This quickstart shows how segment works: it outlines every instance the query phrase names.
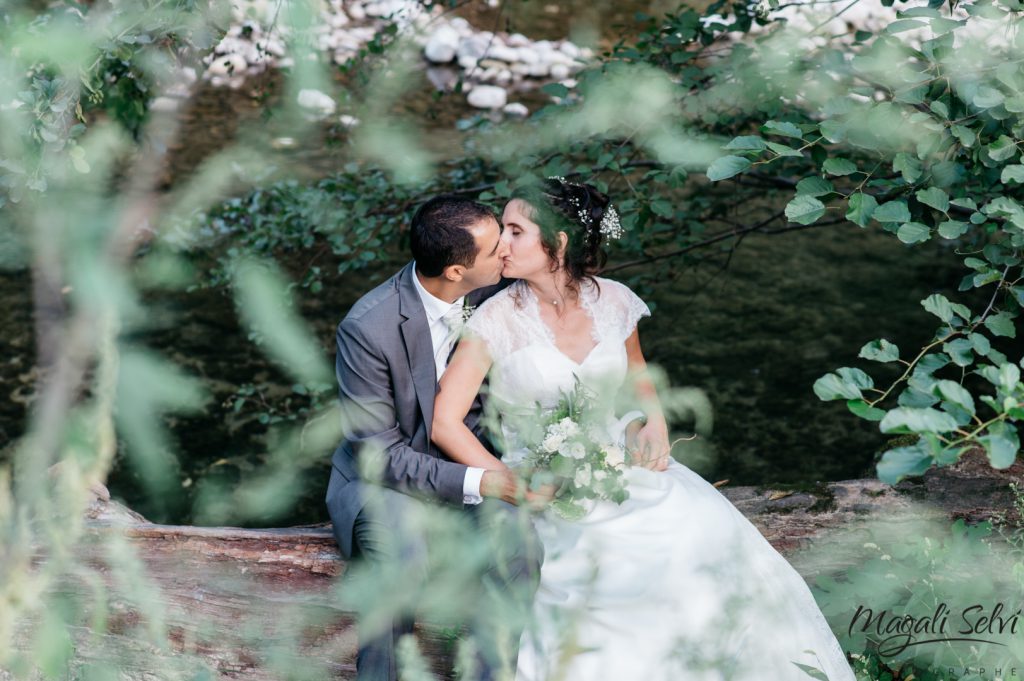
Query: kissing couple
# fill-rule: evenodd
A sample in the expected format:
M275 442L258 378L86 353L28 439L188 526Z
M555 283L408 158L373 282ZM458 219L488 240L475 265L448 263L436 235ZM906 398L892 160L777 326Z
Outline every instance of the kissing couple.
M420 206L409 225L413 262L361 298L338 326L336 370L347 433L334 455L326 501L342 555L373 567L402 564L407 588L427 579L431 547L414 520L429 505L445 505L469 515L482 544L485 536L500 537L500 550L463 595L477 604L469 625L477 650L473 679L500 679L511 668L517 681L701 681L713 679L804 681L811 678L855 681L845 655L801 576L715 487L670 456L666 421L642 354L637 325L651 310L627 285L598 276L606 260L605 247L623 232L610 198L592 186L558 177L524 185L515 191L499 218L484 204L455 196L437 196ZM557 408L566 393L581 385L603 395L626 395L629 409L607 408L608 437L623 447L626 500L590 499L583 515L568 518L551 510L553 486L524 486L522 473L532 449L523 422ZM396 642L413 629L410 613L379 623L359 623L358 681L396 681ZM496 626L486 594L512 593L530 616ZM360 475L363 457L373 457L380 473L372 483ZM483 418L484 401L497 422Z

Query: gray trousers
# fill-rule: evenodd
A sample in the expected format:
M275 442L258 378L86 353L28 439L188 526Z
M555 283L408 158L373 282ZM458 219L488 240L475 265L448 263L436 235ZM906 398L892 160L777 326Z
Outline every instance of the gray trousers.
M359 617L358 629L357 681L395 681L400 677L395 647L402 636L413 632L414 611L429 601L428 610L443 611L467 624L475 645L474 661L476 673L464 678L491 681L503 665L509 665L514 672L520 637L537 587L543 557L541 544L526 513L504 501L488 498L482 503L448 511L455 523L423 523L424 513L441 510L413 497L377 486L367 491L374 499L356 517L353 542L356 561L361 570L371 570L374 577L369 582L385 604L385 616Z

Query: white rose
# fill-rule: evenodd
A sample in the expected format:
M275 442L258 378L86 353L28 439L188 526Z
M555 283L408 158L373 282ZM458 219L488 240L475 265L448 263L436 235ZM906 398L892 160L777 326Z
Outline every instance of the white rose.
M564 433L569 437L577 435L580 431L578 424L568 417L561 419L558 425L559 425Z
M589 465L581 467L576 473L574 480L576 487L585 487L590 484L592 476L591 473L590 466Z
M605 458L609 465L619 466L625 463L625 454L621 447L614 446L610 446L605 449Z
M564 442L559 449L560 454L569 458L580 460L586 457L586 450L582 443L578 442Z
M595 482L599 482L603 480L607 477L607 473L602 469L598 469L593 471L593 478Z
M563 437L558 434L548 434L542 442L542 447L546 452L551 453L557 452L563 443Z

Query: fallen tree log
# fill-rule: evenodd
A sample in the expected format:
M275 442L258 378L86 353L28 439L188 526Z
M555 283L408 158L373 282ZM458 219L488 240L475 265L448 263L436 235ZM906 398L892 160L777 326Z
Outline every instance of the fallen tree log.
M111 574L110 539L126 543L142 561L144 578L159 598L144 609L129 597L111 598L102 631L84 625L73 627L74 651L70 671L114 658L121 679L190 678L252 679L355 678L356 641L353 617L337 602L336 589L346 570L328 525L267 529L154 525L101 492L92 500L87 513L86 531L76 551L77 562L107 580L112 593L122 593L111 584L121 576ZM1002 518L1013 511L1014 497L1008 483L1024 479L1022 463L1002 471L992 470L984 460L973 454L951 468L936 470L893 487L872 479L838 481L797 492L749 487L722 487L722 492L806 578L857 562L857 533L891 523L893 533L905 532L907 518L945 522L961 518L971 523ZM423 625L418 632L421 645L437 674L448 677L455 634L451 630ZM60 591L85 603L97 584L71 576L61 581ZM32 623L23 623L16 643L32 648ZM162 613L154 634L153 608Z

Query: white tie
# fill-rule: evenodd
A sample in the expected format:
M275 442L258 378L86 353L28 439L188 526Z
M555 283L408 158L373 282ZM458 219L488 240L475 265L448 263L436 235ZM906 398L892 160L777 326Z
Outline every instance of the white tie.
M448 331L438 350L437 365L442 368L438 379L446 366L451 350L461 331L464 324L463 315L463 310L461 305L453 305L441 318Z

